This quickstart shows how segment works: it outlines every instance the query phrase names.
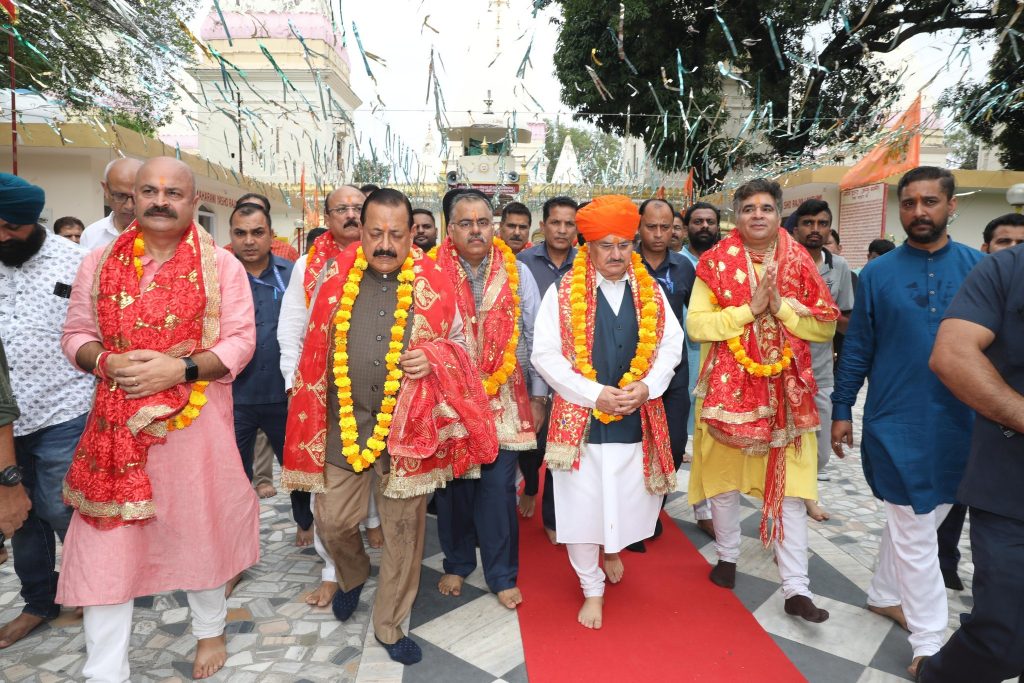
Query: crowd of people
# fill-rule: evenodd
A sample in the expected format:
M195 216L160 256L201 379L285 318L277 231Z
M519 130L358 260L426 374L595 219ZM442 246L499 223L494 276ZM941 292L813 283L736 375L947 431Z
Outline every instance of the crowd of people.
M563 545L581 588L580 626L601 629L606 584L624 581L629 552L656 552L660 513L683 462L690 461L689 503L718 555L708 580L725 590L737 586L741 496L761 498L760 540L775 553L786 614L815 624L830 617L815 602L808 573L808 525L830 516L817 491L831 457L853 446L853 406L868 381L860 445L865 477L887 518L866 607L908 630L911 675L921 681L1001 681L1024 672L1024 588L1014 572L1024 559L1024 435L1024 313L1024 218L1008 213L984 227L981 252L951 240L946 229L957 202L952 173L921 166L901 177L897 188L904 243L875 239L858 274L843 257L829 204L808 199L783 224L779 183L757 178L734 192L735 229L723 235L720 208L700 201L680 212L666 199L552 197L543 204L536 243L531 209L516 201L505 206L496 225L490 198L473 189L453 189L443 199L443 235L433 212L391 188L340 186L325 197L325 229L311 232L303 253L275 236L267 197L245 194L230 215L230 243L223 249L193 220L198 203L194 176L180 160L112 161L100 182L112 213L88 226L70 216L40 227L44 191L13 175L0 176L0 531L11 540L24 612L0 628L0 649L22 640L66 606L82 609L89 682L127 682L134 599L184 589L197 642L192 676L208 678L225 665L227 597L259 557L259 497L275 496L274 457L296 522L295 545L313 545L322 561L320 583L305 600L349 620L371 573L367 546L382 549L370 628L392 659L408 666L423 658L419 644L402 629L418 591L427 513L435 514L444 562L438 592L456 597L480 558L487 588L511 611L530 598L519 589L519 518L537 515L541 466L546 464L539 513L550 543ZM957 548L968 509L974 565L974 610L946 643L947 589L961 590Z

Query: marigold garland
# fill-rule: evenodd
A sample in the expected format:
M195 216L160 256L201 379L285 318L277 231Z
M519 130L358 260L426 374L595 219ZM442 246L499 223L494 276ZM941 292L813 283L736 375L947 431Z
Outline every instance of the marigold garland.
M167 419L166 425L168 431L174 431L186 428L199 416L201 409L207 402L205 391L210 382L206 381L196 381L192 385L187 404L179 413L172 417ZM137 275L141 280L143 272L142 257L145 253L145 242L140 229L133 242L133 264Z
M426 255L433 260L436 261L438 249L438 245L436 245L426 252Z
M513 330L503 353L503 361L501 366L487 377L483 382L486 393L491 396L496 394L501 386L505 384L512 375L516 367L517 359L515 354L520 334L519 320L520 316L519 275L516 258L510 247L500 238L494 238L493 242L503 258L503 263L509 282L514 304L513 311Z
M737 336L729 339L726 342L736 361L747 372L755 376L764 377L773 377L778 375L792 364L793 352L787 340L784 344L781 361L769 364L758 363L749 357L742 345L741 337ZM708 297L712 305L717 309L719 305L718 298L711 292Z
M351 384L348 365L347 340L353 306L359 294L361 280L368 265L361 245L357 251L354 263L347 276L338 310L334 318L334 335L335 345L333 370L339 403L339 423L342 445L342 453L355 472L360 472L372 465L386 447L402 373L398 366L412 300L414 274L412 255L407 256L398 275L397 301L388 352L385 356L387 373L381 405L372 434L362 449L358 443L358 425L354 415Z
M635 251L632 255L632 265L637 282L639 299L642 304L640 315L637 349L628 369L617 384L621 388L641 379L650 371L652 357L657 347L657 321L658 307L654 279L650 276L639 255ZM571 279L570 299L572 303L571 320L577 371L586 378L596 381L597 373L591 362L590 350L587 344L586 324L588 311L586 286L586 273L589 245L584 245L577 252L570 275ZM621 420L622 416L610 415L594 407L592 415L604 424Z

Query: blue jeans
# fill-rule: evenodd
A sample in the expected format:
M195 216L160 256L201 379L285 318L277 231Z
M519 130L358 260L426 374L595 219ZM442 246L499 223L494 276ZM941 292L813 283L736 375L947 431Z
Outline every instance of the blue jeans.
M15 438L16 459L23 472L23 483L32 503L32 507L24 524L12 537L15 571L22 585L21 594L25 602L23 612L45 619L52 619L60 614L60 606L55 603L58 575L55 569L55 533L63 542L72 514L72 509L63 504L62 485L85 427L88 412L68 421L40 429L30 434Z

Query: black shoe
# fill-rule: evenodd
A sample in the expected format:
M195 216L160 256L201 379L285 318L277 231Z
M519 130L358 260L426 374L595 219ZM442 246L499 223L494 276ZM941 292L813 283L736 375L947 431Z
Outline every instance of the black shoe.
M380 639L375 637L376 639L388 653L391 659L404 665L410 665L422 661L422 652L420 646L413 640L406 635L393 644L389 644L383 643Z
M641 553L646 553L646 547L644 541L638 541L628 545L624 548L630 552Z
M926 664L930 657L928 656L923 656L921 660L919 661L917 670L914 678L915 682L919 683L923 680L922 675Z
M943 580L946 588L957 591L963 591L965 587L956 570L954 569L949 571L945 570L941 570L942 572Z
M656 539L662 535L663 531L663 527L662 522L659 517L656 522L656 526L653 535L648 540Z
M359 586L347 592L340 589L336 592L332 601L332 612L339 621L345 621L351 617L358 607L360 595L364 584L360 584Z
M731 589L735 588L736 576L736 563L719 560L717 564L711 571L709 577L714 584L724 588Z

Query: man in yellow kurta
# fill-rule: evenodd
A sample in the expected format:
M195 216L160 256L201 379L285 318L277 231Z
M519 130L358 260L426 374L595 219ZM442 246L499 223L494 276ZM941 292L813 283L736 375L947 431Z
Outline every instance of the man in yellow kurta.
M820 420L813 400L816 392L808 343L831 340L839 312L808 253L780 227L781 187L775 182L759 178L738 187L733 199L737 230L701 256L686 322L690 338L701 343L701 369L695 393L697 397L693 460L689 490L690 504L710 499L719 561L709 576L714 584L733 589L740 548L740 493L764 499L760 538L767 545L774 540L787 613L818 623L826 620L829 612L814 606L807 571L807 526L804 499L817 499L817 461L816 436Z

